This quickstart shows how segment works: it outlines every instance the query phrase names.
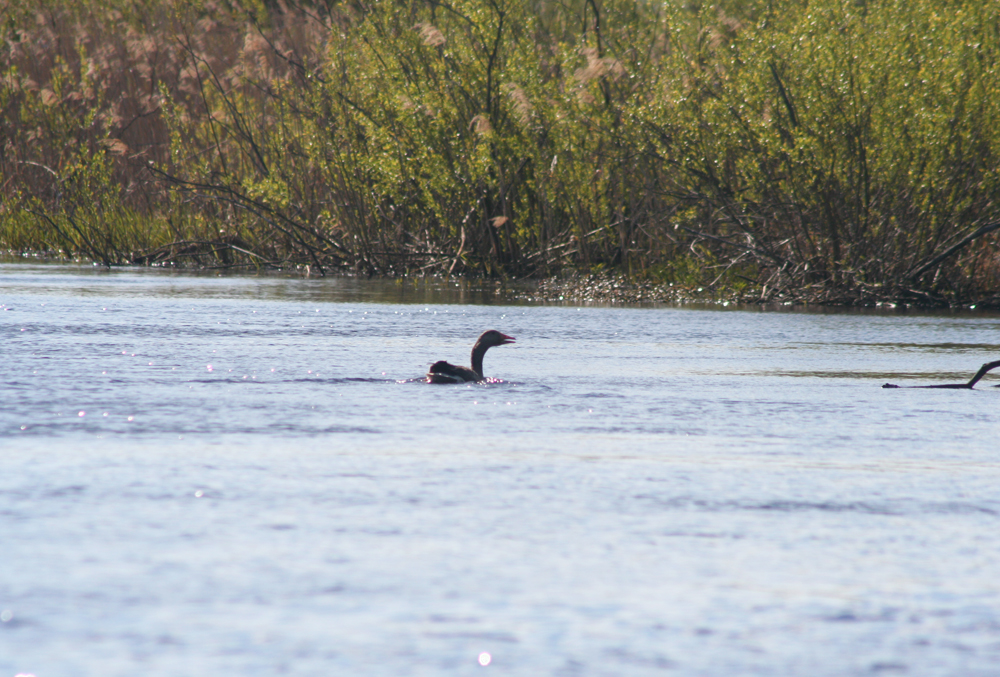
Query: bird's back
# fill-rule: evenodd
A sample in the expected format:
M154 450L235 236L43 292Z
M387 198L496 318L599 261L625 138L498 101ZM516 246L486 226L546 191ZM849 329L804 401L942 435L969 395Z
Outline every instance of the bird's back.
M431 366L427 375L427 379L429 383L441 383L445 384L454 383L472 382L480 380L478 374L470 368L453 365L446 361L438 361Z

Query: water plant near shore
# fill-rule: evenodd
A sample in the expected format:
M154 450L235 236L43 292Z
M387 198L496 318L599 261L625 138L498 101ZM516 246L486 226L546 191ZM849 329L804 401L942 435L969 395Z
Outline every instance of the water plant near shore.
M0 88L1 247L58 250L107 264L184 262L216 266L309 266L310 271L347 270L373 274L549 275L565 268L618 271L634 279L691 283L776 298L858 303L887 298L931 305L999 300L1000 161L1000 80L1000 7L970 0L721 2L714 5L582 1L494 0L263 3L250 0L154 0L106 5L46 0L39 9L3 9L5 45Z

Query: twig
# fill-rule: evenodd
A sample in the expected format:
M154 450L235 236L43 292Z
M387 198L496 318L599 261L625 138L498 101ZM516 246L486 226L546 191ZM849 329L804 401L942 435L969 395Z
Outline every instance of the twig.
M461 237L460 244L458 249L447 274L450 277L458 262L462 256L466 241L466 233L463 225L460 229Z
M530 260L557 250L572 246L578 242L575 238L567 242L551 246L546 249L526 255L524 260ZM597 234L606 229L603 225L602 227L593 230L583 234L581 238L587 238Z
M1000 229L1000 221L982 226L926 263L918 267L916 271L906 277L908 280L915 281L922 275L952 255L973 240L996 230Z
M766 257L779 264L786 265L788 261L777 255L767 251L751 246L733 242L719 237L697 231L685 226L681 225L680 228L694 235L722 243L731 246L743 249Z

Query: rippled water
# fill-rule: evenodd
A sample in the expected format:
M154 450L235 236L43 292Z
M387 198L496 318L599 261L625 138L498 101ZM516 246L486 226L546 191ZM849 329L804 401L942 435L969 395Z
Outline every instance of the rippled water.
M994 675L1000 673L1000 378L989 376L973 391L880 389L886 380L908 385L967 380L983 362L1000 358L1000 319L994 316L519 305L467 288L362 281L201 276L0 264L0 329L3 345L0 434L0 676L177 675L648 675ZM517 336L517 344L493 349L486 356L487 385L432 386L416 380L438 358L467 365L470 344L487 327Z

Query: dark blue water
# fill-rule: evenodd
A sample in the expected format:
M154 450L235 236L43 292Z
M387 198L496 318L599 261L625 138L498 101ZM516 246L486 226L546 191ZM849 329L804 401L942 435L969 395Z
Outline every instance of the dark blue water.
M582 307L518 304L469 288L340 280L189 276L150 271L102 272L63 266L4 265L0 267L0 397L0 675L428 675L488 672L516 675L994 675L1000 662L1000 422L1000 379L988 377L973 391L882 390L881 383L922 384L967 380L983 362L1000 358L1000 319L992 316ZM517 336L517 344L491 349L484 364L493 384L433 387L418 380L438 358L467 365L471 342L488 327Z

